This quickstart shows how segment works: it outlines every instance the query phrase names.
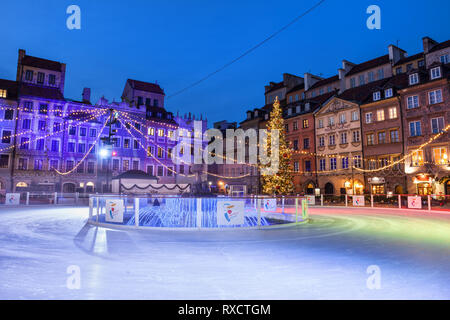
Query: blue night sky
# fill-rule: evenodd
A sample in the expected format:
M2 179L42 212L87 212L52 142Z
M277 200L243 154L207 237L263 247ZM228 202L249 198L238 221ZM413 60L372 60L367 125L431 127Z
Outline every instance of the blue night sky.
M83 87L91 87L94 103L103 95L110 100L119 101L126 78L131 78L151 82L158 81L168 96L225 64L256 44L313 5L318 0L290 1L257 1L175 0L153 1L60 0L46 1L22 0L18 1L2 1L0 25L2 36L0 55L0 78L15 79L18 48L26 49L27 54L67 63L65 94L67 98L80 99ZM166 108L172 112L206 114L210 123L221 120L242 121L247 109L264 106L264 86L271 81L281 81L284 72L300 75L309 71L326 77L336 74L343 58L356 63L386 54L388 45L397 43L411 55L421 51L422 37L427 35L440 42L450 39L449 1L428 0L389 1L359 0L346 1L328 0L310 14L258 49L235 64L189 91L166 101ZM366 8L373 3L381 7L382 30L368 30L366 26ZM66 25L66 9L71 3L81 7L81 30L67 30Z

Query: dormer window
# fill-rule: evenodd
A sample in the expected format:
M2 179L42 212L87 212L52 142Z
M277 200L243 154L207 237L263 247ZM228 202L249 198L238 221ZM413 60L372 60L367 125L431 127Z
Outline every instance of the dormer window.
M387 89L385 91L385 98L389 98L393 96L393 89L391 88Z
M373 94L373 101L377 101L381 99L381 95L379 91L375 92Z
M415 73L410 75L409 76L409 84L412 85L419 83L419 77L417 73Z
M310 110L310 103L309 102L305 104L305 110L308 111Z
M296 113L300 113L300 106L296 106Z
M258 112L257 109L254 113L255 117L258 117Z
M436 79L441 77L441 68L439 67L435 67L437 68L432 68L431 71L431 80Z
M247 112L247 119L251 119L251 114L252 116L251 112Z
M268 120L269 118L269 114L265 114L265 120Z

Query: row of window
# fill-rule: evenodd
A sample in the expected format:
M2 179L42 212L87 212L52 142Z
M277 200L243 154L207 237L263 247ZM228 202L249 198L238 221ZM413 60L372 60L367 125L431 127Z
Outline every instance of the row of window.
M376 80L375 77L375 72L373 71L369 71L367 74L367 83L373 82ZM358 78L359 82L359 86L365 85L366 83L366 79L365 74L361 74ZM384 78L384 69L381 68L377 70L377 80L385 79ZM357 85L356 80L357 82L357 78L356 77L352 77L350 80L350 86L351 88L355 88Z
M353 157L353 167L358 168L362 168L362 157L359 155ZM329 158L329 169L327 169L331 171L333 170L337 170L337 165L338 161L337 158L332 157L334 158ZM343 157L339 160L341 160L341 169L348 169L349 167L349 157ZM325 171L327 170L326 165L326 160L328 159L323 158L319 160L319 171Z
M393 119L397 119L398 117L398 112L396 107L390 107L388 110L388 119L392 120ZM385 115L385 111L384 109L380 109L376 111L376 121L385 121L386 119ZM369 124L374 122L373 112L369 112L365 113L365 124Z
M376 134L378 140L378 144L392 143L396 143L400 142L399 133L400 132L396 129L389 131L389 136L390 140L388 142L386 135L386 131L381 131ZM369 133L367 134L366 135L367 145L372 145L376 144L375 137L375 133Z
M46 84L50 86L55 86L56 84L56 75L52 74L48 74L47 81L45 83L46 75L44 72L37 72L37 76L36 81L37 83L42 85ZM34 73L36 73L32 70L26 70L25 73L25 81L32 82L34 81Z
M437 164L439 164L448 165L449 163L448 151L446 147L435 147L437 148L432 148L432 161ZM418 167L424 165L425 160L424 155L424 151L422 150L418 150L412 154L411 159L410 166L413 167Z
M441 67L435 67L430 70L430 76L431 80L441 78L442 75L441 71ZM414 85L419 83L420 82L420 78L418 73L414 73L410 75L409 76L409 85Z
M346 144L350 141L348 141L348 136L347 132L344 132L340 133L340 144ZM361 141L360 140L360 131L352 131L352 142L356 143ZM328 136L329 142L328 140L328 145L331 146L335 146L336 144L336 135L333 134ZM324 147L325 145L325 137L321 135L318 139L319 147Z
M309 128L309 121L308 119L304 119L300 122L302 123L302 128L304 129ZM294 121L292 124L292 129L293 131L297 131L299 129L298 126L298 121ZM290 130L289 123L285 124L285 131L287 134Z
M308 138L304 138L303 141L303 149L309 149L310 147L310 139ZM298 141L299 140L293 140L292 142L292 146L293 150L299 150Z
M311 166L311 162L310 160L306 160L304 161L303 162L303 171L306 172L311 172L312 168ZM300 170L299 164L300 165L299 161L294 161L293 166L294 173L295 172L299 172Z
M428 92L428 101L430 105L431 105L443 102L442 89L437 89L439 90L435 90ZM419 97L418 95L415 95L407 97L407 108L409 109L418 108L420 105L419 101Z
M342 113L338 115L338 120L340 124L343 124L347 122L346 115L346 113ZM358 121L359 119L359 112L357 111L352 111L351 114L351 121ZM331 126L335 125L335 119L332 115L331 117L328 117L328 126ZM324 119L319 119L318 122L318 128L324 128Z
M31 113L35 111L33 101L24 101L22 110L25 112ZM37 108L38 113L44 115L48 115L50 110L49 105L45 103L39 103L38 110ZM55 116L62 117L63 115L63 106L61 105L54 105L53 108L53 115Z

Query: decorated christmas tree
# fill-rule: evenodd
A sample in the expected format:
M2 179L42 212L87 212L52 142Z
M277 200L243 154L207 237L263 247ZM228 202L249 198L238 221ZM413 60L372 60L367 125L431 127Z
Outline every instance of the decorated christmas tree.
M266 168L268 172L264 173L262 170L261 180L263 193L271 195L285 195L290 194L294 191L290 162L292 151L288 146L285 137L285 131L284 120L282 116L282 110L277 96L270 115L270 119L267 126L267 141L265 145L269 157L271 157L271 135L276 129L279 133L279 164L277 170L268 170L271 164L265 165L261 165L261 169Z

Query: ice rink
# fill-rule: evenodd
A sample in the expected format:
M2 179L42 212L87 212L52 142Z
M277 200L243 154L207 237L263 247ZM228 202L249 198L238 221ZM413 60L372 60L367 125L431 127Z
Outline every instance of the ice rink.
M266 230L213 232L183 231L127 231L99 228L85 225L89 209L82 207L32 207L10 208L0 206L0 299L423 299L450 299L450 214L414 213L392 209L310 208L311 222L306 225L280 229ZM366 284L369 275L366 271L371 264L380 267L381 289L369 289ZM67 268L74 265L80 268L81 289L67 288Z

